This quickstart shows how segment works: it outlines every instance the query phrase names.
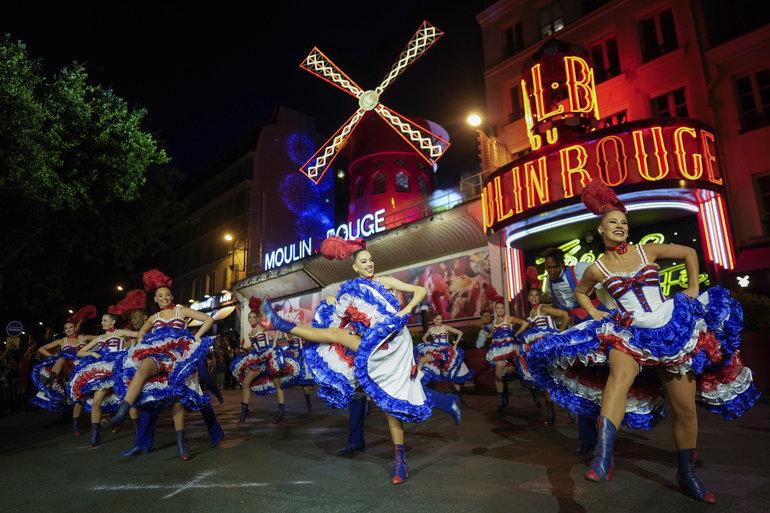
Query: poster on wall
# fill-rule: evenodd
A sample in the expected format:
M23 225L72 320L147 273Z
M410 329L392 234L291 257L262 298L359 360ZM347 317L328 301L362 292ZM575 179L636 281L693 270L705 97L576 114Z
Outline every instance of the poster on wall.
M315 292L291 298L273 301L274 308L279 312L281 317L294 323L310 325L316 310L322 298L320 291Z
M386 274L405 282L422 286L428 290L427 302L430 313L440 313L445 320L458 320L479 317L482 311L491 310L492 306L487 296L487 289L491 282L489 252L487 248L394 272ZM405 298L401 297L402 304L406 303Z

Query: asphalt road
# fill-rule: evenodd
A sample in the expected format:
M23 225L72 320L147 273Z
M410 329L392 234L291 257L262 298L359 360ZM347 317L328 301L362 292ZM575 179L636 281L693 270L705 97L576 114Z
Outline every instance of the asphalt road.
M770 424L768 403L762 402L740 420L729 423L701 410L699 474L717 495L718 505L702 505L677 492L674 482L675 457L669 420L648 432L621 431L616 447L618 469L612 482L599 484L583 481L585 463L571 453L576 446L576 427L561 410L555 428L542 426L542 413L535 409L529 395L516 390L506 415L498 417L492 395L468 395L461 428L456 427L448 416L438 412L427 423L407 428L407 458L411 475L406 483L396 487L389 484L392 451L383 414L376 409L367 420L367 451L353 458L340 458L335 452L344 445L347 426L346 411L331 411L314 398L315 410L306 413L300 389L287 392L288 413L282 425L271 424L272 398L253 398L251 416L246 426L235 426L239 411L239 394L227 391L225 405L215 407L227 436L220 448L208 449L206 432L198 414L191 414L188 438L192 459L184 463L177 457L170 415L162 415L154 452L125 461L118 455L132 444L132 430L104 435L101 447L86 448L87 436L74 437L55 415L39 411L16 413L0 418L0 512L228 512L528 512L766 512L770 503Z

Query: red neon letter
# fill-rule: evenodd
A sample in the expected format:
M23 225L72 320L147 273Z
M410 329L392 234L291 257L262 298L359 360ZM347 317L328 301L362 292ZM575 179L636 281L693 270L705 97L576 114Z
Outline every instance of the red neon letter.
M585 60L581 58L573 56L564 57L564 62L569 102L571 112L591 113L595 107L595 95L593 75L593 71Z
M532 161L524 163L525 179L525 185L527 192L527 205L529 209L535 206L535 193L537 193L538 204L541 205L548 203L550 201L548 177L546 163L546 157L544 156L537 159L537 171Z
M573 145L561 149L559 153L562 181L563 196L565 199L574 196L573 184L572 180L575 173L579 176L581 187L585 187L587 183L592 179L585 167L588 157L587 152L583 146L579 145ZM570 161L570 152L576 153L573 160L574 166Z
M492 185L491 183L486 185L482 189L482 209L483 221L485 229L491 228L494 224L494 220L493 218L494 212L493 208L495 207L492 205L493 199L491 196L490 192Z
M687 157L687 152L684 147L683 135L686 134L697 140L695 129L688 127L679 127L674 132L673 136L675 148L674 152L677 160L677 168L679 173L683 178L691 180L697 180L701 178L703 174L703 156L697 153L693 153L693 167L692 171L688 168Z
M535 116L538 120L542 120L546 118L564 112L564 105L560 105L555 109L549 112L546 112L545 107L544 94L541 74L540 69L541 64L537 64L531 68L531 72L533 83L533 95L535 99Z
M717 175L718 170L716 165L716 157L711 150L711 146L715 141L714 135L705 130L701 130L701 137L703 149L703 156L705 160L709 181L718 185L722 185L723 181L721 174Z
M496 176L493 181L495 190L495 199L497 207L496 209L497 215L497 221L500 222L512 216L513 215L513 211L510 207L507 212L503 214L503 200L502 189L501 176Z
M520 167L516 166L511 169L513 186L512 190L512 194L514 202L514 209L516 214L521 213L524 209L524 205L522 199L522 189Z
M656 181L665 178L669 172L669 166L667 158L667 152L662 135L662 128L658 126L650 129L652 133L654 145L654 151L658 166L659 173L655 176L651 175L649 170L643 136L643 130L636 130L632 132L635 149L635 155L638 166L638 171L641 177L649 181Z
M597 157L600 179L607 185L611 187L616 186L626 181L628 175L627 166L627 156L623 139L618 136L611 135L603 138L597 143ZM606 145L611 142L614 144L614 158L612 161L617 171L617 177L614 181L610 176L610 165L611 161L607 158Z

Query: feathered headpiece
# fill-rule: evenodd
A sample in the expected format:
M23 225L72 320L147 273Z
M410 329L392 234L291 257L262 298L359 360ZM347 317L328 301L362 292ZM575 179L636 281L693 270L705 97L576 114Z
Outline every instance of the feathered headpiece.
M73 322L77 326L81 324L84 319L95 319L97 312L95 305L86 305L79 310L64 322Z
M482 286L485 291L487 298L494 303L503 303L505 302L503 297L499 295L499 294L493 286L485 283Z
M601 216L609 212L616 210L625 213L626 209L615 193L605 184L600 180L594 179L585 186L582 192L582 200L588 210L598 216Z
M530 287L530 290L535 289L539 289L542 285L537 268L534 266L528 266L525 272L525 276L526 280Z
M143 273L143 281L144 287L147 292L152 292L161 287L171 287L173 283L172 279L157 269L151 269Z
M124 315L129 313L136 309L146 308L146 292L140 289L135 289L128 292L125 297L116 304L108 308L108 313L119 315Z
M366 249L366 243L364 239L358 238L351 240L346 240L337 236L329 236L321 243L320 252L324 257L330 260L350 258L354 253L360 250Z
M252 296L249 301L249 307L252 312L260 313L259 312L262 301L259 297Z

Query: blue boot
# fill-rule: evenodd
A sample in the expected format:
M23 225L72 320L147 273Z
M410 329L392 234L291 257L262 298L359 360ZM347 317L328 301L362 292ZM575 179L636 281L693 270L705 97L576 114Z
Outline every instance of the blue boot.
M249 414L249 410L248 403L241 402L241 415L238 421L237 420L237 424L240 424L245 423Z
M615 464L613 454L614 443L617 435L617 428L610 420L601 415L597 424L598 436L597 444L594 450L594 458L588 470L584 475L585 479L596 482L607 481L611 480L615 469Z
M428 388L424 388L426 395L434 404L435 408L449 414L453 417L455 423L459 426L461 421L461 412L459 406L459 398L453 394L447 394L436 392Z
M273 418L273 423L280 423L284 417L285 415L285 404L281 403L278 404L278 409Z
M106 428L109 427L114 428L122 424L132 405L126 401L122 401L117 411L110 421L102 420L102 426Z
M183 461L189 461L190 457L185 444L184 430L175 431L176 435L176 441L178 450L180 457Z
M209 444L209 448L217 447L224 437L224 433L222 428L218 421L211 405L210 404L201 408L200 411L208 431L210 440Z
M697 454L695 449L686 449L677 451L677 455L679 468L676 476L677 482L684 493L699 501L711 504L716 503L716 496L710 491L708 491L699 478L695 475L694 471Z
M596 425L597 427L597 419L591 415L581 414L577 416L578 432L580 443L580 447L574 452L578 456L588 455L592 451L596 444L597 436Z
M274 309L270 301L269 297L265 297L262 303L261 308L262 317L259 322L266 330L277 330L289 334L296 325L280 317Z
M99 445L100 439L100 423L91 423L91 433L89 439L89 447L95 447Z
M348 435L347 446L337 453L342 456L352 455L365 450L364 430L364 426L366 415L366 404L367 400L365 396L352 399L349 404L349 431Z
M408 471L405 456L405 449L404 445L394 445L394 457L393 462L394 470L391 482L394 485L400 484L406 481L408 477Z
M198 360L197 366L199 382L215 397L220 405L224 403L222 394L208 370L205 359Z
M120 455L123 457L132 457L141 454L148 454L148 448L144 446L143 442L146 437L146 433L150 422L151 416L148 412L141 410L139 414L139 417L136 428L134 442L134 446Z

